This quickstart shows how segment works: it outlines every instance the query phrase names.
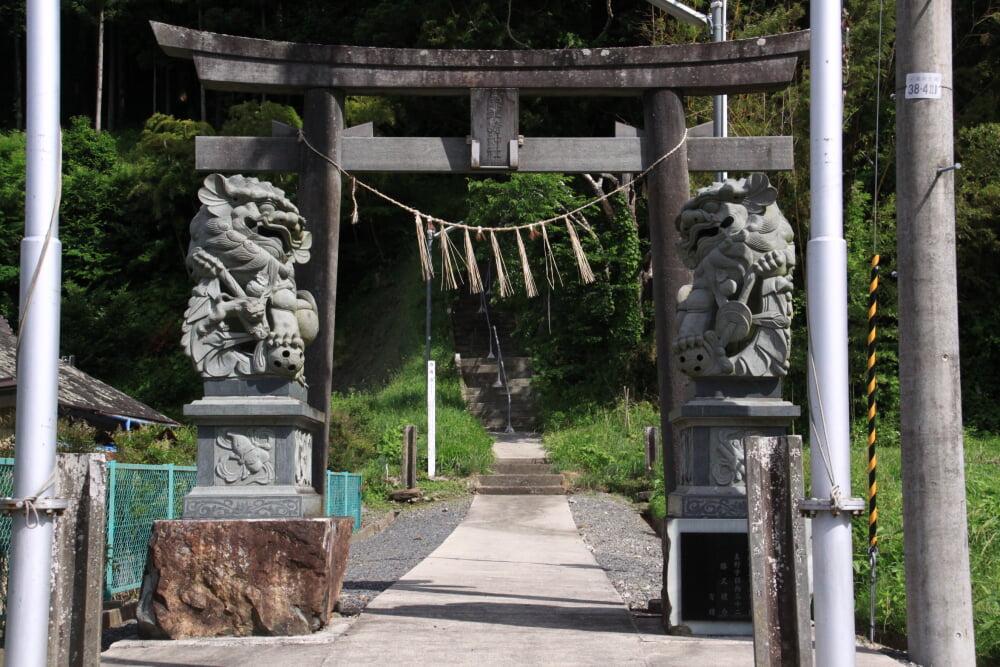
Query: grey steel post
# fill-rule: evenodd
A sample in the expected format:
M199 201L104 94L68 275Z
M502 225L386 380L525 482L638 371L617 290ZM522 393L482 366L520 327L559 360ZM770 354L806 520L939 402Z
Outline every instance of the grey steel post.
M53 472L55 466L58 375L61 263L61 245L58 239L58 206L61 165L60 144L60 4L55 0L30 0L27 10L27 140L25 235L21 245L21 290L15 446L14 496L18 498L54 496ZM25 511L12 512L12 537L7 604L5 665L20 667L43 667L47 658L53 517L42 510L33 515Z
M728 133L728 95L722 94L713 97L713 137L726 137ZM727 21L726 0L713 0L711 7L711 26L713 38L713 42L722 42L726 40L726 25ZM724 182L727 177L727 172L721 171L716 173L715 179L719 182Z
M908 644L911 660L926 665L972 665L976 662L968 549L959 356L954 186L951 1L897 0L897 37L898 61L896 79L897 138L900 408Z
M812 497L838 506L850 492L850 448L848 392L846 243L843 236L842 141L843 136L841 2L813 0L811 6L811 103L810 118L811 208L811 236L807 246L807 277L809 345L808 365L811 447ZM816 663L819 667L855 665L855 647L851 515L845 511L825 511L817 514L813 521Z

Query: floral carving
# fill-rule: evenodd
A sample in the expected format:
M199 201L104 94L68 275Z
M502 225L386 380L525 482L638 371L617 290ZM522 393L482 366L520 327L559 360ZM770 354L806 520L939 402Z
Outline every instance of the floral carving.
M726 429L714 433L710 455L711 465L711 478L713 485L726 486L745 483L745 457L742 437L750 433L741 429Z
M294 435L295 449L296 453L295 482L297 486L311 486L312 474L311 466L312 458L312 434L306 431L300 430L295 430Z

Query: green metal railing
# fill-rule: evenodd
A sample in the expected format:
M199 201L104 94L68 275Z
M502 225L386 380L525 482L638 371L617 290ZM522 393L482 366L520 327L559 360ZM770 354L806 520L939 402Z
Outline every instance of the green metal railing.
M346 516L354 518L354 530L357 531L361 525L361 495L362 477L360 473L334 472L327 471L326 485L325 512L326 516Z
M107 463L107 516L105 596L141 588L149 539L154 521L174 519L182 516L183 498L196 483L196 467L189 466L126 464L113 461ZM354 530L359 530L361 523L361 473L328 472L324 509L327 516L348 516L354 518ZM0 515L0 618L5 611L7 575L7 557L11 536L11 519ZM0 497L13 495L14 459L0 458Z
M154 520L180 519L182 512L182 499L195 484L197 468L192 466L125 464L112 461L107 464L108 478L105 596L141 587L145 566L147 548Z
M8 554L11 540L12 526L12 521L9 515L0 515L0 618L5 618L6 612L6 600L8 577ZM14 458L0 458L0 497L11 497L13 493Z

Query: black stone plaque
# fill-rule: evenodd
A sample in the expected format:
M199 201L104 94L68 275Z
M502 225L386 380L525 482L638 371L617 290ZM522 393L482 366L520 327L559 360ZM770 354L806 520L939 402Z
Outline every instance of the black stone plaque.
M680 533L680 553L683 575L681 583L681 616L684 621L746 622L752 619L750 569L748 539L745 533Z

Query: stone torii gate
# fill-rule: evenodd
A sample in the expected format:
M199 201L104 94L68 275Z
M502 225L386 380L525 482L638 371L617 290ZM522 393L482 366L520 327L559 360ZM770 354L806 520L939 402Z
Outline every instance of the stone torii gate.
M311 145L349 172L483 172L638 173L679 145L649 176L648 193L657 349L670 350L678 289L690 279L676 255L674 220L690 193L688 172L787 170L793 166L791 137L715 138L685 134L683 97L781 90L791 82L800 57L809 51L809 31L716 43L645 47L508 51L404 49L298 44L217 34L151 22L157 41L168 55L193 60L202 85L211 90L304 95L303 134ZM313 231L313 260L300 271L300 284L316 295L321 321L320 336L310 348L306 367L310 404L327 415L331 392L341 192L341 172L293 137L197 137L196 169L227 171L299 171L298 207ZM520 96L642 96L646 132L625 131L608 138L537 138L518 135L518 100ZM469 137L372 137L370 126L344 129L345 95L471 95L472 110ZM662 359L658 369L667 493L675 487L675 450L668 413L683 402L686 379ZM322 494L328 443L328 428L314 438L312 480Z
M304 96L303 134L309 147L295 137L197 137L196 169L212 171L299 171L298 207L313 233L312 261L299 271L299 284L316 296L321 330L306 359L310 405L326 415L327 424L313 438L312 479L318 493L323 494L332 375L341 191L341 168L350 173L373 172L508 173L513 171L575 173L640 173L667 155L648 176L648 201L660 397L666 494L677 489L680 453L669 414L683 403L687 379L666 360L674 335L677 291L691 279L677 254L675 219L690 195L689 172L788 170L793 166L791 137L713 138L685 128L683 97L781 90L791 82L799 60L809 49L809 32L713 43L649 47L505 51L402 49L297 44L216 34L153 22L156 39L167 54L193 60L200 80L207 89L272 94L300 94ZM523 96L639 96L643 99L645 131L619 126L615 137L553 138L522 137L518 130L518 101ZM347 95L388 96L471 95L469 136L384 138L373 136L370 125L344 128L344 100Z

